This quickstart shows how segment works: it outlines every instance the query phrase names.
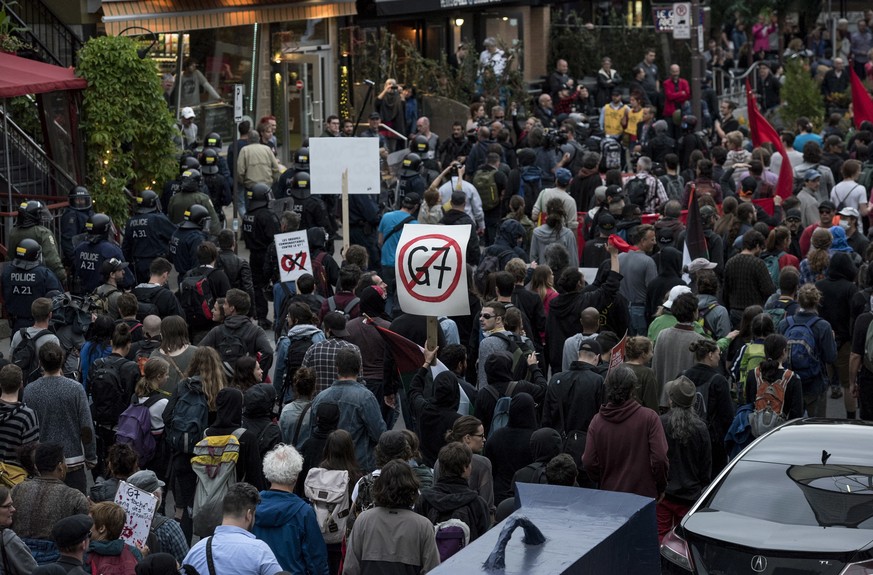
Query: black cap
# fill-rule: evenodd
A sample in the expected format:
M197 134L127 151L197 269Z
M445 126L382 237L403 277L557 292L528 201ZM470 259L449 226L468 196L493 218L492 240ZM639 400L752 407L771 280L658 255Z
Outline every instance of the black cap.
M819 204L818 209L821 210L825 210L823 209L829 210L832 212L836 212L836 206L832 201L828 200L824 200Z
M58 547L63 549L72 547L80 543L90 536L91 530L93 526L93 520L87 515L79 514L64 518L56 522L52 528L52 537Z
M110 258L103 261L101 265L101 274L104 276L109 276L111 273L125 269L129 266L128 262L122 261L116 258Z
M335 337L346 337L350 335L346 328L347 322L345 315L337 310L333 312L330 312L325 315L323 320L323 324L325 328L330 330L331 335Z
M606 187L606 197L613 197L622 195L623 192L621 187L617 185L611 185Z
M369 119L376 119L381 120L381 115L377 112L371 112L369 115Z
M799 221L802 220L802 215L800 210L796 208L793 208L786 211L785 220L795 220Z
M754 191L757 189L758 181L752 176L748 176L743 178L741 182L742 190L749 191Z
M421 204L421 199L418 193L410 192L403 197L402 202L402 207L412 208L416 207Z
M615 217L611 214L606 213L600 216L597 220L597 224L600 229L606 231L611 231L615 228L616 222Z
M659 228L656 233L656 238L658 243L664 246L671 246L674 242L674 231L672 228L668 228Z
M584 351L598 355L602 354L601 348L598 342L594 339L587 339L589 340L584 340L580 343L579 350L580 352Z

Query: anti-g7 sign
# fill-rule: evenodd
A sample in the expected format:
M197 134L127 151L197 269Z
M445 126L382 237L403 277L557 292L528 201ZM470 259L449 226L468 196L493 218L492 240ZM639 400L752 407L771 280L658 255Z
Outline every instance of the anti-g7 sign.
M469 314L465 254L471 228L467 226L446 226L409 224L404 227L396 252L395 268L398 297L404 312L418 315L435 316Z

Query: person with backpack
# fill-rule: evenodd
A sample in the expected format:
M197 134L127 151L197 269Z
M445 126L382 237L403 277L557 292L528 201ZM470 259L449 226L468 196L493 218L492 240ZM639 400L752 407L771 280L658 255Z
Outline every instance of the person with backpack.
M224 270L231 287L247 292L254 300L254 290L252 280L252 271L248 260L242 258L236 253L237 243L234 232L229 229L224 229L217 235L217 241L219 252L215 267Z
M529 393L520 392L511 397L506 425L498 429L486 439L484 456L491 460L493 466L494 500L496 505L513 494L512 487L512 479L516 472L534 461L530 446L530 440L533 433L538 429L535 400Z
M727 463L727 455L724 448L724 437L733 420L735 411L730 392L730 385L720 371L721 353L716 343L711 340L703 339L691 343L688 349L694 356L695 364L681 373L693 383L699 396L694 405L694 410L708 427L711 446L712 475L717 474Z
M244 391L244 404L242 425L257 437L258 450L260 459L282 441L282 435L279 425L273 421L273 412L276 402L276 393L274 388L271 384L259 383Z
M770 315L773 320L774 325L778 326L785 317L792 316L798 311L799 306L795 299L800 280L800 273L796 267L791 266L787 266L780 270L778 286L779 290L768 299L763 309Z
M314 314L309 306L301 302L292 302L287 309L287 319L285 323L291 327L280 337L276 345L276 366L273 379L279 401L282 405L293 399L292 384L296 370L302 365L306 353L312 345L325 339L324 333L314 324L315 320Z
M178 522L172 520L159 511L163 505L165 482L159 479L155 472L150 470L141 470L127 478L127 482L134 486L155 496L159 500L151 520L151 526L148 539L149 551L148 557L153 557L157 555L168 555L181 564L189 550L189 546Z
M263 460L264 475L271 488L261 491L254 522L252 534L271 548L281 568L287 572L325 575L329 573L327 554L321 525L317 516L319 509L317 505L315 509L294 493L295 485L302 480L299 475L303 465L303 457L291 445L279 445L268 452ZM347 496L348 475L346 471L346 485L342 486L342 496ZM336 516L327 510L326 520L337 520ZM344 529L336 527L331 532L344 533Z
M170 394L162 391L161 386L169 377L169 363L158 357L148 359L144 364L142 377L138 381L129 406L119 419L119 424L116 434L116 443L130 443L139 456L139 468L149 468L163 478L168 477L168 466L171 453L163 438L165 427L162 414L168 405ZM125 414L133 420L129 425L124 425Z
M197 260L199 265L191 269L180 278L178 296L193 340L196 344L214 326L212 310L216 299L220 297L225 297L227 292L231 287L229 279L223 270L217 268L218 249L212 242L204 241L197 248Z
M215 327L201 340L200 345L215 348L219 353L227 374L232 374L233 366L237 359L245 355L255 357L263 370L267 374L273 362L273 348L268 339L264 330L261 326L254 324L248 316L251 304L248 294L240 290L233 288L227 291L224 308L225 314L225 319L224 323Z
M434 525L436 542L440 553L440 560L444 561L485 533L491 525L490 514L486 503L479 494L468 486L468 479L471 472L472 450L461 442L453 442L442 447L439 452L441 474L433 486L422 490L414 507L415 512L425 517Z
M517 483L547 484L546 471L547 464L555 457L562 453L563 447L563 441L560 433L551 428L545 426L533 432L530 442L531 453L534 461L517 471L514 475L512 481L512 489L515 493ZM506 499L502 505L506 505Z
M115 258L110 258L103 261L101 265L100 272L103 279L103 283L95 288L91 294L91 299L99 313L107 314L114 320L120 319L118 308L118 298L122 295L123 291L119 286L119 282L124 282L125 272L129 265L128 262Z
M667 390L671 409L660 417L668 447L669 469L664 498L658 501L656 509L658 536L660 542L672 528L680 522L717 472L712 466L711 439L706 422L700 418L695 409L695 404L698 399L698 390L692 381L683 375L668 383Z
M563 203L564 211L564 226L575 234L578 224L578 220L576 216L577 210L576 202L567 191L572 179L572 174L567 168L558 168L555 173L555 187L546 188L541 191L533 204L531 211L531 218L536 224L540 219L540 214L547 214L548 205L553 199L557 198Z
M491 376L486 369L486 363L497 351L506 352L510 359L510 366L507 381L520 378L522 374L520 368L518 374L514 369L514 351L519 347L519 343L513 338L513 334L505 328L503 321L506 314L507 304L497 301L492 301L484 304L479 318L480 328L485 337L479 342L478 359L478 388L483 388ZM535 377L542 376L537 363L536 354L531 353L526 357L520 357L518 361L525 361ZM512 285L512 280L510 275L510 285ZM510 302L509 306L513 307Z
M728 336L731 331L730 319L728 310L720 304L717 298L719 287L718 277L713 270L704 268L696 272L695 276L698 296L698 316L704 332L717 341Z
M184 564L189 572L220 575L254 575L277 574L283 570L268 544L257 539L251 531L254 526L257 507L261 500L259 490L249 483L234 483L227 488L227 492L219 503L222 507L220 525L216 527L213 535L201 539L193 546L184 559Z
M147 315L156 315L162 318L166 318L173 315L185 316L180 303L173 293L167 288L169 275L173 268L171 263L163 258L154 258L149 267L150 276L148 281L135 286L132 292L136 297L139 304L137 318L142 319Z
M315 382L315 374L310 368L299 368L294 375L291 391L294 395L294 400L284 405L281 409L278 422L282 442L300 448L310 437L310 422L314 416L311 411L311 406Z
M758 312L753 316L749 323L749 337L747 342L741 346L729 363L729 373L735 385L736 392L740 393L744 390L740 382L744 381L748 372L756 367L765 357L763 347L763 341L769 335L775 332L775 324L771 316L758 308ZM741 404L746 403L746 398L740 394L737 399Z
M120 317L115 322L116 326L123 324L129 328L132 344L141 341L143 337L143 324L136 317L138 309L138 303L135 296L131 293L125 292L120 295L118 299L118 312Z
M849 391L848 367L852 336L852 300L858 291L856 280L857 270L849 254L841 251L834 251L831 256L825 279L819 280L815 285L823 295L818 314L832 326L837 348L837 357L836 364L831 366L832 398L838 398L842 394L848 418L855 419L857 404L856 399Z
M321 323L327 313L337 311L341 313L349 320L360 315L360 298L353 292L362 274L361 268L355 264L347 264L340 268L338 288L336 292L331 296L323 301L319 310L319 323Z
M482 208L484 215L485 232L483 239L483 245L490 245L494 242L501 215L501 203L508 194L508 183L506 174L500 170L501 160L500 154L489 150L485 158L485 163L477 167L472 176L472 182L477 191L482 203Z
M42 249L39 243L32 239L24 239L18 246L10 264L4 266L0 274L0 287L6 312L10 320L10 328L16 331L33 325L34 321L31 311L33 302L54 291L63 292L60 282L52 271L42 263Z
M60 345L60 341L51 329L52 311L53 305L51 300L47 298L36 298L30 305L30 312L33 318L33 324L29 327L23 327L13 333L10 344L12 363L22 370L25 385L34 381L42 375L40 368L38 353L40 349L45 343L52 342Z
M348 575L360 575L371 572L367 565L384 565L391 570L408 570L425 573L437 567L440 559L434 535L434 527L430 521L411 510L419 495L419 483L412 469L403 461L390 461L382 468L379 481L374 482L373 491L374 507L363 512L357 519L348 537L343 574ZM385 532L393 534L389 549L383 536Z
M758 405L762 397L766 397L772 403L768 406L780 419L779 423L799 418L804 417L803 391L801 378L795 373L791 373L784 367L789 358L789 348L787 339L781 334L775 333L767 336L764 340L764 350L765 358L754 370L750 370L746 378L742 383L745 389L744 394L747 403L752 404L754 412L764 408L765 404ZM778 392L774 397L772 391L767 390L767 386L779 386ZM774 423L771 428L779 424ZM778 402L772 401L778 398Z
M830 323L818 315L817 311L821 303L822 293L815 285L805 284L798 289L797 299L800 309L793 317L788 317L781 321L776 330L787 338L789 353L787 366L800 377L802 382L804 407L809 417L826 417L827 400L825 394L828 384L826 366L837 361L837 347L833 329Z

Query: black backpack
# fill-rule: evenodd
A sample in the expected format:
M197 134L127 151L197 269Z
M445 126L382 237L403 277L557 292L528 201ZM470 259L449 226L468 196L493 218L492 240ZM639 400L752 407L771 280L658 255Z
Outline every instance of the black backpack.
M180 302L189 322L207 320L211 321L213 317L212 310L215 300L209 281L209 276L215 270L202 266L193 269L186 273L180 284Z
M89 383L88 387L92 400L92 415L95 422L111 427L117 425L120 416L129 405L129 397L122 382L121 373L121 367L126 358L108 356L97 359L90 368L88 376Z
M360 303L360 298L355 297L348 302L346 306L341 310L346 319L347 320L351 319L351 313L354 308ZM329 310L331 312L337 311L335 295L331 297L327 299Z
M285 362L285 373L281 391L278 397L278 402L283 403L285 394L287 390L292 388L292 384L294 376L297 370L302 364L306 352L313 344L311 335L307 336L297 336L293 338L289 338L289 346L286 353Z
M225 326L222 326L222 336L216 347L228 376L233 376L236 361L241 357L249 355L249 348L239 335Z
M138 293L133 293L137 298L137 308L136 319L139 321L143 321L147 315L153 315L160 316L159 310L157 306L154 302L161 289L160 287L156 288L149 288L149 289L144 296L140 296L143 290Z
M625 186L626 193L630 202L644 210L649 189L648 180L644 177L633 177L628 180Z
M12 352L13 364L22 369L24 384L31 383L42 376L37 350L37 341L44 336L54 333L49 329L44 329L38 332L32 337L27 333L27 328L21 328L19 331L20 341Z

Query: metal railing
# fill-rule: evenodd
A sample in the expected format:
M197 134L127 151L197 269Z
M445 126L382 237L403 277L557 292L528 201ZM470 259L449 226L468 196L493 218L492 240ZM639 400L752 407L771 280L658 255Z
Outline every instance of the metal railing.
M19 26L26 29L20 33L24 41L32 45L35 51L47 61L63 67L75 66L79 49L84 45L82 39L76 34L44 4L42 0L19 0L6 6L6 11Z
M750 80L750 84L753 91L757 91L758 75L756 72L759 64L757 61L744 70L733 69L727 70L718 70L719 74L714 76L714 81L720 100L730 100L737 103L741 107L745 107L745 83L747 76ZM719 84L722 90L718 90Z

